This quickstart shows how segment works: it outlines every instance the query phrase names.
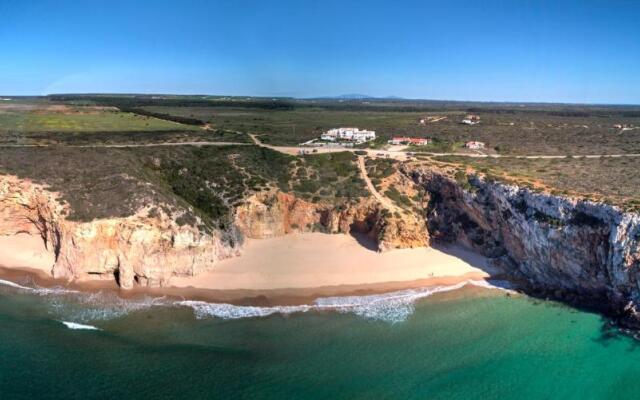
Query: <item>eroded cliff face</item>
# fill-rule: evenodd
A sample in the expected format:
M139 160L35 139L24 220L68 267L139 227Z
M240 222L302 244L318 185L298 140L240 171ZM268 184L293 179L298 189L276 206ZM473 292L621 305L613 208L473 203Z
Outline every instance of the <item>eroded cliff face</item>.
M428 217L429 228L434 238L461 243L490 257L503 266L505 271L522 282L530 293L555 298L575 304L597 308L617 316L625 323L635 325L640 319L635 307L640 301L640 215L623 212L616 207L584 200L556 196L502 183L490 182L477 175L470 175L463 185L445 171L426 167L404 166L403 172L425 187L431 196Z
M241 254L243 238L268 238L296 232L322 231L328 233L347 233L355 231L368 235L377 243L380 250L428 245L428 236L423 218L410 215L397 217L385 212L373 199L362 199L357 202L338 205L311 203L276 190L254 194L235 210L235 225L224 231L207 232L197 228L200 222L196 220L194 224L178 224L179 214L167 215L161 205L151 205L126 218L97 219L90 222L79 222L68 219L69 212L68 205L59 200L59 196L41 185L6 175L0 177L0 235L14 235L18 233L27 233L41 237L48 250L54 253L55 261L50 270L53 277L71 280L116 279L122 288L129 289L136 285L156 287L168 286L172 276L192 276L215 267L220 260Z
M211 268L220 260L238 254L237 244L225 240L217 233L207 234L190 225L180 226L160 208L142 209L128 218L101 219L88 222L71 221L66 218L68 210L55 193L50 192L43 186L9 176L1 176L0 181L0 235L12 235L22 232L41 236L47 248L55 254L55 264L51 266L51 276L73 280L102 279L116 279L122 288L130 288L137 284L148 286L165 286L173 275L190 276Z
M384 251L393 249L425 246L429 245L429 235L423 216L411 214L394 215L383 208L372 198L363 198L358 201L336 205L324 203L312 203L278 191L256 193L236 209L236 224L247 237L261 239L297 232L298 233L317 231L329 233L348 233L355 232L367 235L376 242L379 250Z

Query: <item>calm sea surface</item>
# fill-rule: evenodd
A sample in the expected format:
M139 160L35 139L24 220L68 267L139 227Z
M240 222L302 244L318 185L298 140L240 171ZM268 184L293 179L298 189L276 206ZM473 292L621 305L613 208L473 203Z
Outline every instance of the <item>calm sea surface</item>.
M226 319L195 311L191 306L164 304L162 299L121 300L108 295L69 294L27 290L0 285L0 399L174 399L504 399L587 399L638 398L640 394L640 342L610 331L598 315L581 312L553 303L536 301L520 295L508 295L503 291L470 287L424 297L413 305L392 300L370 313L350 310L317 310L246 318ZM71 329L60 321L81 323L101 330ZM261 310L243 310L252 315Z

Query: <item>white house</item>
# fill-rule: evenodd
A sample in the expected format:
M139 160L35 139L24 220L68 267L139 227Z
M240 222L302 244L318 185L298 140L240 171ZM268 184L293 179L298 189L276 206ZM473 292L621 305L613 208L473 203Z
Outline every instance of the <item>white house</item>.
M463 124L471 125L475 125L479 123L480 123L480 116L471 114L467 115L462 121Z
M331 141L343 140L346 141L357 142L359 143L374 140L376 137L375 131L361 130L357 128L349 127L343 127L331 129L322 134L321 137L322 140Z

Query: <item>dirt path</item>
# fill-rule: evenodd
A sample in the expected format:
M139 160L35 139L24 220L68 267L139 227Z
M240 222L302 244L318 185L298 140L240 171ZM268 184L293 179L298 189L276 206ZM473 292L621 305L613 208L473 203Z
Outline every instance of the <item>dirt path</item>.
M258 139L256 135L251 133L248 133L248 134L254 143L254 144L258 145L262 145L262 142Z
M366 151L369 157L373 158L377 157L392 158L398 160L405 160L409 157L405 151L400 150L392 151L388 150L366 149L361 149L338 147L318 147L314 148L295 146L278 146L262 143L255 134L248 133L255 145L260 146L291 155L298 155L302 152L306 152L310 154L317 154L350 151L348 152L362 151ZM447 156L454 156L474 158L503 158L526 159L559 159L572 158L576 159L583 158L591 159L608 158L620 158L624 157L635 158L640 157L640 153L614 154L563 155L509 155L493 154L452 152L446 153L425 152L416 155L423 155L428 157ZM250 145L252 143L228 142L191 141L189 142L167 142L136 144L106 144L84 145L68 145L67 147L93 148L102 147L120 148L135 147L180 146L214 146L237 145ZM0 147L10 148L17 147L50 147L59 145L17 144L0 144Z
M358 160L357 162L362 178L371 194L387 209L390 211L400 211L400 208L395 205L391 200L379 193L368 176L366 169L364 156L358 156ZM255 134L249 134L255 144L261 146L269 148L278 151L290 154L299 154L301 150L305 150L304 148L296 147L277 146L265 145L259 140ZM315 153L324 153L348 151L355 151L354 149L336 148L316 148L317 152ZM370 156L376 151L367 150ZM387 151L380 154L388 153Z
M429 156L455 156L475 158L503 158L526 159L559 159L572 158L576 159L581 158L595 159L602 158L614 158L629 157L631 158L640 157L640 153L614 154L602 154L580 155L520 155L480 154L458 153L425 153Z
M395 206L391 200L385 197L379 193L373 184L368 176L366 169L364 156L358 156L358 164L362 177L365 182L368 189L375 198L386 208L390 211L400 211L399 207Z
M82 148L125 148L148 147L173 146L219 146L242 145L251 145L251 143L231 142L211 142L204 141L200 142L165 142L155 143L133 144L104 144L82 145L67 145L63 147ZM24 145L4 144L0 144L0 147L10 148L17 147L50 147L53 145Z

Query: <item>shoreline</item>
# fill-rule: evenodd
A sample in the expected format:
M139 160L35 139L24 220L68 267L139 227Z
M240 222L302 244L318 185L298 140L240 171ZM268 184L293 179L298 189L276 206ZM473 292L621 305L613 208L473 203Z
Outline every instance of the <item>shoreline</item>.
M427 248L393 250L385 253L379 253L368 248L361 238L340 234L332 235L316 233L287 235L270 239L250 240L243 250L242 256L221 261L216 268L193 277L173 277L171 286L159 288L138 287L128 290L121 290L113 280L86 280L69 282L51 277L43 268L7 267L0 265L0 278L21 284L35 284L41 287L58 287L90 293L107 291L125 299L148 296L239 305L263 306L311 304L317 298L324 297L381 294L400 290L453 285L470 280L482 280L499 277L501 272L487 266L486 258L457 246L437 245Z
M113 281L92 281L70 282L53 278L45 275L41 271L28 268L7 268L0 265L0 279L23 285L34 284L42 288L51 288L58 287L90 294L104 292L112 293L123 299L133 299L146 296L159 297L167 297L174 300L180 300L203 301L211 303L225 303L241 306L290 306L310 304L318 298L327 297L359 296L381 294L397 291L430 287L455 285L469 280L486 281L489 277L483 274L473 273L456 276L447 276L404 281L381 282L373 284L338 285L306 288L289 288L260 290L242 289L221 290L196 288L182 288L170 287L158 288L138 287L123 292Z

